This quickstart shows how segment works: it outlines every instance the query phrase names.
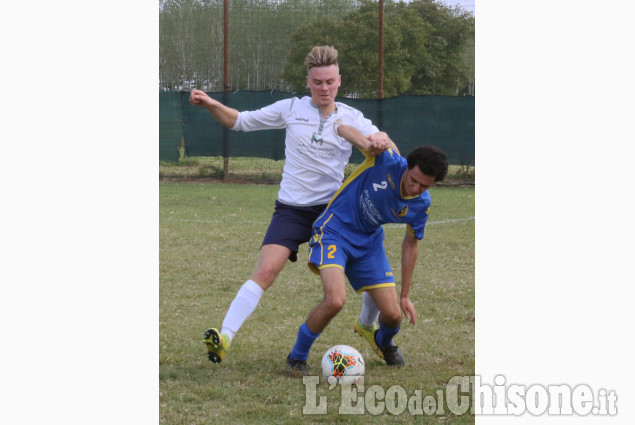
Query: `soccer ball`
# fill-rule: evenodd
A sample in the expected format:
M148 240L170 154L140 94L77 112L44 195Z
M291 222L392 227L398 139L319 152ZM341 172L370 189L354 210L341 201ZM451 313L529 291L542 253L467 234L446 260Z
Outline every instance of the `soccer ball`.
M365 372L364 360L361 354L354 348L346 345L337 345L327 350L322 359L322 371L324 376L330 384L339 383L354 384L358 382Z

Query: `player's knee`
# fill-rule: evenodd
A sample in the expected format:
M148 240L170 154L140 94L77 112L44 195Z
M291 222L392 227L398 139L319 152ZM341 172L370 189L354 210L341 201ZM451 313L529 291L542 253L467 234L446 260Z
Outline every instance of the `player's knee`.
M396 327L400 326L401 320L401 311L398 305L396 308L390 308L383 311L381 313L382 322L386 325L390 327L396 328Z
M345 304L346 300L346 296L336 295L330 295L325 297L325 305L329 312L334 316L341 311Z
M276 278L279 272L280 271L271 265L267 264L263 264L258 267L254 272L251 277L251 279L257 282L262 286L268 288L273 282Z

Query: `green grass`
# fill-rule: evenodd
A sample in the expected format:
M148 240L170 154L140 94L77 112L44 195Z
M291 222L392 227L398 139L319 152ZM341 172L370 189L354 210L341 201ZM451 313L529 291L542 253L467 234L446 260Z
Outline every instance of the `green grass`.
M278 191L278 185L257 185L174 183L160 183L160 422L164 424L213 424L343 423L347 424L416 423L472 424L475 418L470 415L455 416L451 414L413 417L407 411L395 417L386 411L378 416L339 415L340 388L330 390L322 378L318 387L318 396L327 396L328 415L303 415L302 409L306 402L305 388L301 378L289 376L285 369L285 360L294 343L298 328L310 310L322 298L321 281L306 267L307 245L301 246L297 263L288 263L272 287L264 294L258 307L234 339L229 354L220 366L207 361L202 336L207 327L220 327L225 314L238 289L253 271ZM389 368L372 354L366 342L351 330L361 307L361 297L349 287L347 304L314 344L308 362L316 375L320 375L320 362L323 354L331 345L344 344L355 346L366 359L365 387L401 385L410 397L416 389L432 397L454 376L474 375L474 187L438 187L431 189L433 204L425 239L420 245L411 294L419 316L416 327L404 323L395 341L404 352L406 368ZM404 228L391 225L386 228L386 248L398 283L400 278L400 249Z

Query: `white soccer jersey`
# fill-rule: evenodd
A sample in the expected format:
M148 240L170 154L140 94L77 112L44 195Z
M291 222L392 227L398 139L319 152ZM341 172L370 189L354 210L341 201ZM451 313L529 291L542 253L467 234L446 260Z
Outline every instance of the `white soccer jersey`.
M236 123L232 129L240 131L250 131L270 129L286 129L285 150L286 161L283 171L278 197L279 201L291 206L308 206L328 203L343 181L345 167L352 152L352 146L349 142L335 134L333 125L337 119L342 123L356 127L364 135L374 134L379 130L359 111L342 103L336 102L337 109L326 118L322 118L322 113L309 96L300 99L294 98L282 100L258 110L240 112Z

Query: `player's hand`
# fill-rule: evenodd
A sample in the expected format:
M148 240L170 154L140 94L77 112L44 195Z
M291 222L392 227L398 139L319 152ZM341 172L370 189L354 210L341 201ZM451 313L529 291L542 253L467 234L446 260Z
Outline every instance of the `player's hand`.
M368 135L367 138L372 142L378 142L387 143L389 139L388 134L382 131L372 134Z
M189 100L192 105L203 106L207 104L211 99L204 91L198 90L192 90Z
M369 145L368 152L374 156L380 155L382 153L386 150L391 147L390 140L385 132L379 132L374 134L366 136L370 143Z
M384 152L388 148L383 145L375 142L370 142L367 149L367 152L374 156L377 156Z
M414 325L416 320L417 316L416 310L414 305L409 298L401 298L400 302L401 306L401 308L405 317L409 319L410 324Z

